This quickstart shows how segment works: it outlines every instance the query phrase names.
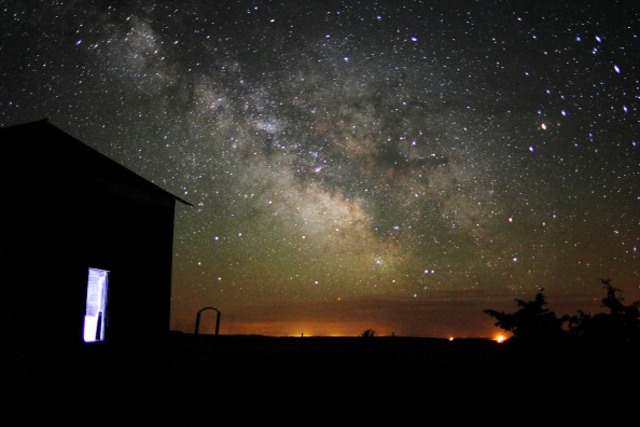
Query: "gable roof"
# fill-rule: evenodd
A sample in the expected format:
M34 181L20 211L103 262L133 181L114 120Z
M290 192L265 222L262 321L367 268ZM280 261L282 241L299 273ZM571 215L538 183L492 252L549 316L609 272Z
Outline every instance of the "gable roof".
M189 206L194 206L181 198L170 193L58 128L45 119L32 122L0 128L0 162L5 173L11 173L14 179L21 180L28 175L36 177L43 169L49 172L53 169L76 180L90 180L101 187L106 188L110 191L139 198L159 200L176 200Z

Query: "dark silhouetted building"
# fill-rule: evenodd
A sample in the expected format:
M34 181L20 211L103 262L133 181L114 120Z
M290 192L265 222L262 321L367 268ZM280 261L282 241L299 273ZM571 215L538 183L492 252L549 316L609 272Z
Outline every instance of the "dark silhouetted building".
M0 218L0 265L1 283L0 308L2 340L39 343L125 342L155 339L169 334L175 202L190 204L136 174L63 131L46 120L0 128L1 189Z

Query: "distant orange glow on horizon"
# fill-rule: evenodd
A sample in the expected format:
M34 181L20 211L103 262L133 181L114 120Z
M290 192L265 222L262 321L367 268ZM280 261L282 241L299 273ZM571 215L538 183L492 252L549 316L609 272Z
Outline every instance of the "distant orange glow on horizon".
M391 335L391 333L380 333L384 328L368 328L359 324L336 322L303 323L277 322L239 322L225 325L224 330L224 334L234 335L237 334L253 334L280 337L301 337L324 336L330 337L353 336L360 336L367 329L372 329L376 331L376 335Z
M220 326L220 335L260 335L276 337L347 337L362 336L365 331L369 329L374 331L374 336L381 337L385 336L437 338L442 338L450 340L469 338L487 338L500 342L506 338L501 332L493 329L486 331L472 331L468 328L456 331L446 330L441 333L429 333L429 329L425 328L425 333L414 333L392 328L385 325L366 325L359 321L348 322L340 321L309 322L269 321L262 322L256 321L225 321L223 315ZM200 334L214 334L215 324L209 319L203 319L200 326ZM183 323L174 325L172 329L188 333L193 333L192 320L183 319Z

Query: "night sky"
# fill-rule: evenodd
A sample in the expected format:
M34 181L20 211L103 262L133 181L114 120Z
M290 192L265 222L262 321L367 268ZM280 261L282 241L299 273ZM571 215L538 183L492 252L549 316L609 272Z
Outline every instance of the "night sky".
M515 299L531 300L542 287L550 307L559 315L602 312L603 278L622 290L625 303L640 299L640 3L625 1L373 1L4 1L0 2L0 127L48 118L55 125L194 206L177 204L174 247L171 328L192 333L198 309L212 305L222 312L220 332L279 336L358 335L371 328L379 335L446 337L491 337L500 331L483 309L516 311ZM213 321L200 325L212 330Z

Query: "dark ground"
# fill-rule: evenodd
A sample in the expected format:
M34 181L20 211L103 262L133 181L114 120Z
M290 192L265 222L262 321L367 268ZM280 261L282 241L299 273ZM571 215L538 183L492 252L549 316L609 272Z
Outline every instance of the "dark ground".
M624 348L577 344L527 348L485 340L451 340L393 337L313 338L274 338L255 336L197 336L176 333L164 342L134 346L83 345L70 351L33 346L4 349L3 411L7 426L22 425L214 425L218 426L271 425L460 425L467 422L498 425L571 424L618 424L631 415L636 418L639 401L640 351Z

